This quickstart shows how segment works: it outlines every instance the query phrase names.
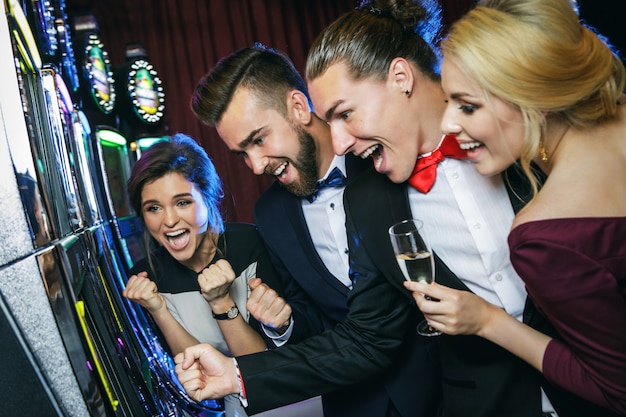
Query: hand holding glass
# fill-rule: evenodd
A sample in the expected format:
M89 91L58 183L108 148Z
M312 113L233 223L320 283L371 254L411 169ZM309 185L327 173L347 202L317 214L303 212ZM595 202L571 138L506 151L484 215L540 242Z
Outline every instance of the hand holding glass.
M407 280L421 282L429 284L434 283L434 261L430 247L420 232L423 226L423 221L415 219L408 219L394 225L389 228L389 234L392 246L399 266ZM425 319L418 325L417 330L418 334L425 336L436 336L442 333L430 326Z

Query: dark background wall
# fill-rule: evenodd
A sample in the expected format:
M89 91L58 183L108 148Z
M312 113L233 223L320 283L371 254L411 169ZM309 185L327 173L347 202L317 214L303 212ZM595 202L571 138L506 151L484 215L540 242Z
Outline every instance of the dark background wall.
M234 156L226 148L213 129L199 123L189 108L189 100L196 83L222 57L240 48L259 42L288 53L298 70L303 71L309 46L322 29L342 14L351 10L358 4L357 0L114 0L103 1L82 0L67 0L69 14L92 13L98 22L101 39L114 67L124 65L126 43L141 42L149 53L149 60L158 72L166 95L166 114L156 133L171 134L181 132L191 135L204 147L212 158L224 183L225 195L223 211L227 220L253 222L252 209L256 200L272 181L268 176L254 176L240 158ZM591 23L616 37L623 36L623 30L616 28L617 15L608 4L616 0L582 0L581 12L588 14ZM439 0L442 6L444 24L449 25L473 6L474 0ZM142 132L140 125L133 133L137 135L156 132ZM116 123L110 120L106 124Z

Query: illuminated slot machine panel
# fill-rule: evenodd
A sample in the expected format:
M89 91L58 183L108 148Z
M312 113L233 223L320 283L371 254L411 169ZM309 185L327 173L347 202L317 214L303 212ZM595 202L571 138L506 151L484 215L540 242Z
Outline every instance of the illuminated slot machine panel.
M63 177L59 174L54 157L55 151L50 137L45 96L39 75L42 64L32 33L18 2L14 0L9 3L8 23L12 36L10 44L13 51L15 66L12 74L17 74L18 92L20 96L22 115L13 114L10 121L19 125L19 129L8 135L9 145L16 172L24 183L21 187L23 200L27 209L35 246L44 246L54 239L72 233L72 219L68 212L64 196ZM26 125L22 130L22 119ZM14 110L8 108L4 112Z
M113 238L102 226L89 231L92 240L96 248L96 264L100 277L110 290L109 302L117 307L119 312L116 318L122 328L132 328L131 334L126 334L122 336L120 345L132 353L134 367L127 373L132 376L140 390L142 398L152 400L165 415L187 415L190 411L194 416L205 417L218 417L223 416L220 404L214 401L204 401L198 404L188 396L176 379L173 361L161 340L161 336L153 329L158 329L152 320L139 305L120 296L126 280L121 261L116 258L116 251L112 250ZM145 385L140 384L145 381Z
M41 72L44 85L54 86L56 93L58 106L52 105L48 111L50 119L55 121L51 125L60 127L54 136L65 169L71 178L71 182L68 186L71 194L75 196L69 204L76 204L76 230L101 222L101 216L94 187L90 162L93 158L90 146L91 128L83 112L77 109L73 102L71 95L61 75L53 69L44 67Z
M130 175L130 163L126 138L113 128L102 126L97 126L95 132L95 143L99 160L99 179L108 200L107 206L117 248L121 255L125 268L126 273L138 259L133 259L133 255L143 257L145 253L131 254L126 239L129 234L141 234L141 224L132 209L127 191L126 183Z
M156 415L158 411L149 394L142 370L142 362L137 351L133 351L134 341L133 327L126 318L118 288L114 286L115 281L100 265L101 250L111 250L96 243L93 236L97 229L93 228L67 239L57 247L64 275L68 292L73 304L77 327L83 342L83 351L87 353L87 367L99 390L100 396L85 391L86 398L100 398L108 415L127 416ZM80 387L90 387L94 385L87 377L85 369L81 369L81 361L77 362L75 372L81 378Z
M74 17L74 30L75 36L74 43L79 71L80 85L79 93L83 100L84 107L104 115L110 115L115 108L117 95L112 68L107 52L100 38L98 26L93 15L79 15Z
M22 415L63 416L222 416L219 405L212 402L197 404L188 398L176 381L170 357L160 343L151 321L139 306L121 297L131 259L144 256L138 240L120 250L118 237L124 232L126 242L139 238L138 223L122 232L118 224L118 213L124 218L136 218L128 203L117 198L127 193L110 192L109 177L102 183L99 176L107 161L121 158L116 167L127 176L124 165L129 159L120 149L103 149L84 114L71 100L76 88L71 76L73 63L68 51L67 26L58 19L58 1L51 1L56 33L67 37L57 43L55 53L52 32L48 33L50 42L39 49L29 25L24 10L35 3L10 0L0 6L4 16L0 20L0 78L4 82L0 93L0 167L5 174L0 184L0 261L0 327L3 331L0 347L12 353L0 356L3 387L0 402L0 416ZM21 371L19 379L10 370L16 367Z
M83 202L85 214L89 226L101 223L103 219L101 211L102 204L99 199L98 194L97 183L94 176L95 170L95 163L91 141L92 130L88 120L82 110L76 110L72 115L74 134L70 142L70 146L73 157L73 168L76 172L77 186Z
M47 139L49 148L49 171L56 171L61 183L62 193L56 193L56 199L64 201L66 211L69 217L72 233L86 227L87 223L85 218L84 205L78 190L78 181L75 161L69 146L74 139L74 110L69 93L59 73L52 67L43 67L40 72L42 86L44 94L45 106L49 132ZM59 198L62 194L63 198Z
M79 307L76 303L70 283L72 277L67 275L67 261L64 257L64 248L72 244L78 237L72 236L61 240L55 245L47 248L36 256L52 310L74 374L90 416L105 416L112 413L107 413L106 405L110 405L111 400L105 396L107 385L102 386L102 378L99 378L100 364L97 358L89 354L88 339L80 332L81 326L77 312Z
M142 149L137 145L141 139L145 143L167 137L167 127L162 124L165 114L165 93L158 72L149 58L146 50L140 42L129 42L126 47L126 62L115 69L114 76L118 98L116 112L119 116L120 130L125 133L131 140L132 159L136 162Z
M120 98L120 114L134 122L139 122L146 126L156 126L163 120L165 109L165 94L160 77L153 64L149 61L145 48L139 43L128 45L126 53L127 63L115 71L115 79L118 91L124 91Z

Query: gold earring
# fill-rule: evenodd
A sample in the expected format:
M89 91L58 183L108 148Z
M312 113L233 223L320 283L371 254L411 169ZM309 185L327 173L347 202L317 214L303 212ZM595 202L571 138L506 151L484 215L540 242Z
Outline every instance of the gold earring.
M544 162L548 162L549 158L549 156L546 150L545 145L541 140L539 152L541 160Z

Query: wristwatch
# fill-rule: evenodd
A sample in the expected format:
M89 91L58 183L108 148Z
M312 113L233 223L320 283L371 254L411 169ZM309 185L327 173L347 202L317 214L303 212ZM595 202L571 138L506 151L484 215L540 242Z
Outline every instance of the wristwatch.
M239 314L239 310L237 306L233 305L226 313L217 314L213 312L213 318L217 320L232 320L236 318Z

